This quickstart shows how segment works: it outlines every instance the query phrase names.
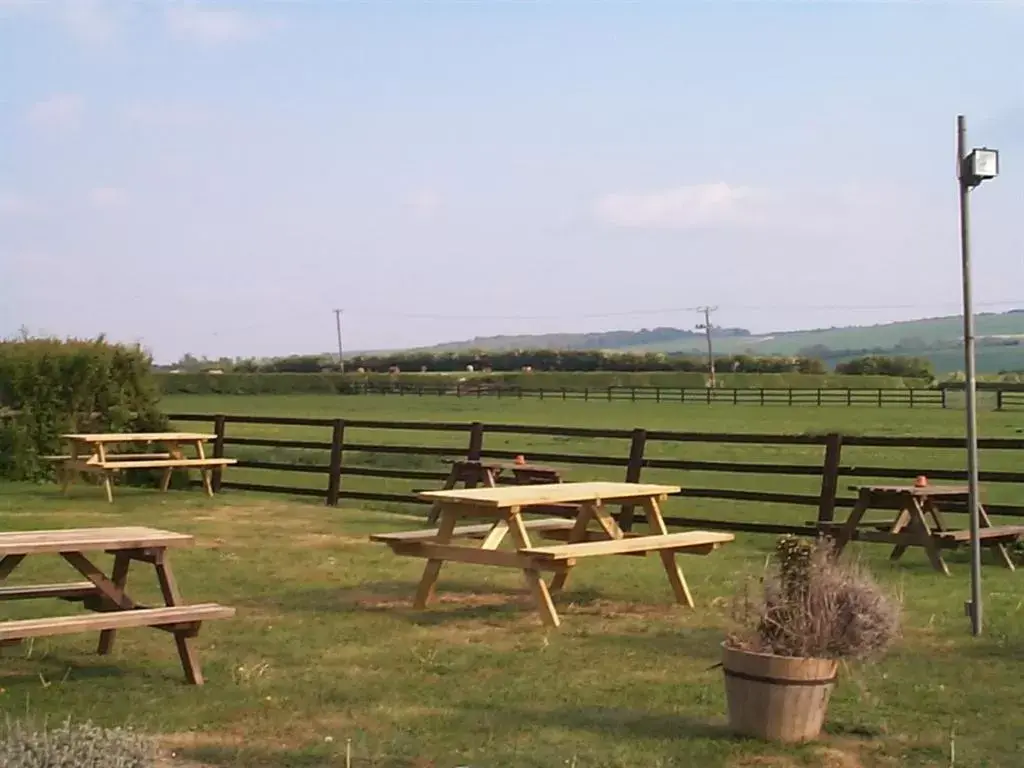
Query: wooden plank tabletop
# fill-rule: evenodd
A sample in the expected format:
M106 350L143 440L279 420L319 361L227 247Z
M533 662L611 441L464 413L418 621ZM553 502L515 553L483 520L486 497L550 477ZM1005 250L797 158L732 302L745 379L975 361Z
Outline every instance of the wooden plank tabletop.
M0 556L76 551L140 549L154 547L191 546L194 541L194 536L146 527L109 527L8 532L0 533Z
M519 506L567 503L578 503L658 496L679 492L680 486L616 482L593 481L589 482L504 486L493 488L484 487L420 492L419 496L424 499L483 507L504 508Z
M943 485L928 485L924 486L906 485L871 485L851 485L848 489L856 491L867 490L871 492L882 494L908 494L916 496L966 496L969 492L967 486Z
M166 433L74 433L61 435L62 439L88 443L144 442L171 441L211 441L215 439L215 435L209 434L178 432L168 432Z

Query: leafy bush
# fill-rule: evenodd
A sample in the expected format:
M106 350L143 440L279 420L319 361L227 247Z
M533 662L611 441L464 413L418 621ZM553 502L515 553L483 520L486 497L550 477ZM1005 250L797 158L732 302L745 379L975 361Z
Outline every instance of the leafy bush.
M35 729L20 722L8 722L0 735L0 764L6 768L151 768L156 765L156 751L154 743L147 737L128 728L102 728L89 723L73 724L68 720L56 728Z
M868 572L854 563L837 561L833 556L832 542L823 538L816 542L787 535L777 542L774 570L764 579L762 597L754 604L745 593L739 607L742 628L728 637L727 643L732 647L753 652L795 657L862 659L879 655L889 647L899 634L900 605L880 589Z
M853 375L883 375L931 379L935 376L932 362L928 358L916 357L873 355L868 355L837 364L835 369L837 373Z
M0 475L9 479L32 479L45 475L50 469L38 459L42 455L59 453L62 449L59 434L77 431L158 431L166 429L167 421L158 409L159 392L152 376L150 358L140 348L109 344L101 338L93 341L46 339L0 341L0 413L7 413L0 421Z

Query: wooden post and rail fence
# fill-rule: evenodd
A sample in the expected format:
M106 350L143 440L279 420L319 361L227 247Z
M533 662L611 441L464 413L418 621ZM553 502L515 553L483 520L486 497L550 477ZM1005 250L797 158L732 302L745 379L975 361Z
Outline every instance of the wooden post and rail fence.
M509 436L621 441L622 451L619 455L588 455L528 449L530 462L594 469L620 468L626 482L640 482L647 470L813 478L817 493L725 487L698 487L684 477L676 479L680 497L749 504L753 513L761 503L808 509L803 524L784 524L777 521L726 520L695 517L667 517L670 524L716 530L780 534L815 535L817 522L833 522L837 509L852 508L856 498L844 493L846 485L868 479L908 481L925 474L930 481L963 483L964 470L907 466L862 465L843 459L846 448L947 450L963 452L963 438L844 435L838 434L737 434L499 424L415 422L229 415L171 414L172 422L213 424L213 456L220 458L226 454L238 458L237 469L214 470L214 490L230 489L322 498L331 507L348 501L423 504L411 487L406 493L348 488L347 477L423 483L419 489L437 488L449 477L447 471L360 465L358 459L375 453L441 460L513 460L525 450L509 450ZM819 449L813 464L662 458L658 447L668 444L762 446L774 451L786 447ZM352 431L460 435L465 438L461 445L400 444L351 441ZM242 469L320 475L324 482L302 486L234 481L229 477ZM232 425L321 429L323 440L231 435ZM982 470L981 479L988 489L1024 484L1024 471ZM1024 438L981 438L978 446L984 451L1024 451ZM243 456L254 449L306 452L302 461L275 461ZM1024 504L985 503L990 516L1024 517ZM629 509L622 509L620 524L628 531L639 518ZM504 448L487 448L487 437L503 440ZM967 511L962 502L947 511ZM593 473L583 472L581 479L593 479Z
M520 400L606 402L646 402L686 404L727 404L731 405L841 407L947 408L960 407L963 399L962 391L947 387L922 389L906 388L729 388L716 387L690 388L649 386L569 387L528 387L475 383L454 383L450 385L422 384L399 382L388 384L364 382L354 384L343 394L394 396L426 396ZM999 411L1024 406L1024 391L996 389L978 391L983 406Z

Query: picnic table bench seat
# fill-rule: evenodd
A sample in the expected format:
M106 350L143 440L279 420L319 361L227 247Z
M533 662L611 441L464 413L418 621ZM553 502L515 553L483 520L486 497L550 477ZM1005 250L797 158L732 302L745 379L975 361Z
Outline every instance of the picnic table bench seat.
M147 626L173 632L185 632L187 637L197 633L202 622L206 620L229 618L236 612L233 608L214 603L113 611L104 613L6 621L0 622L0 643L8 644L32 637L49 636Z
M620 554L646 553L656 551L685 552L699 551L700 554L707 554L718 546L733 540L733 534L698 531L687 531L678 533L638 535L609 540L595 540L559 545L536 547L521 549L519 553L533 557L554 560L574 559L580 557Z
M979 529L979 540L985 540L995 539L1000 540L1015 540L1024 534L1024 525L1005 525L1001 526L993 526ZM942 540L949 540L959 543L969 542L971 538L970 530L947 530L943 531L937 531L932 534L935 538Z
M437 538L440 533L440 529L427 529L423 530L370 534L370 541L379 543L429 541ZM523 521L525 528L530 531L547 532L557 530L571 530L575 524L573 520L561 518L545 518L547 519L527 520ZM493 528L493 524L478 524L455 527L452 531L451 538L486 538Z
M98 588L90 581L77 582L18 586L0 586L0 600L10 600L48 598L56 598L68 600L83 600L98 593Z
M106 461L103 465L103 469L114 470L146 468L178 468L201 467L222 467L237 463L237 459L225 458L181 459L168 458L166 459L131 460L123 459Z

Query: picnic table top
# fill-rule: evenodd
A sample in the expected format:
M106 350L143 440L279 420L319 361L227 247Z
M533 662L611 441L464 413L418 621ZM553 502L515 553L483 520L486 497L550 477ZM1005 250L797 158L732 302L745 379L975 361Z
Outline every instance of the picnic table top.
M876 493L889 494L908 494L916 496L966 496L969 492L968 486L944 485L927 485L923 486L909 485L885 485L869 484L865 485L849 485L850 490L858 491L865 490Z
M446 490L421 492L419 496L426 499L484 507L502 508L535 505L594 502L658 496L679 492L680 486L617 482L592 481L588 482L555 483Z
M194 540L194 536L146 527L127 526L123 527L64 529L8 532L0 533L0 556L95 550L120 550L154 548L174 546L190 546Z
M164 433L76 433L62 434L60 438L87 443L137 442L213 440L216 436L209 434L182 432L168 432Z

